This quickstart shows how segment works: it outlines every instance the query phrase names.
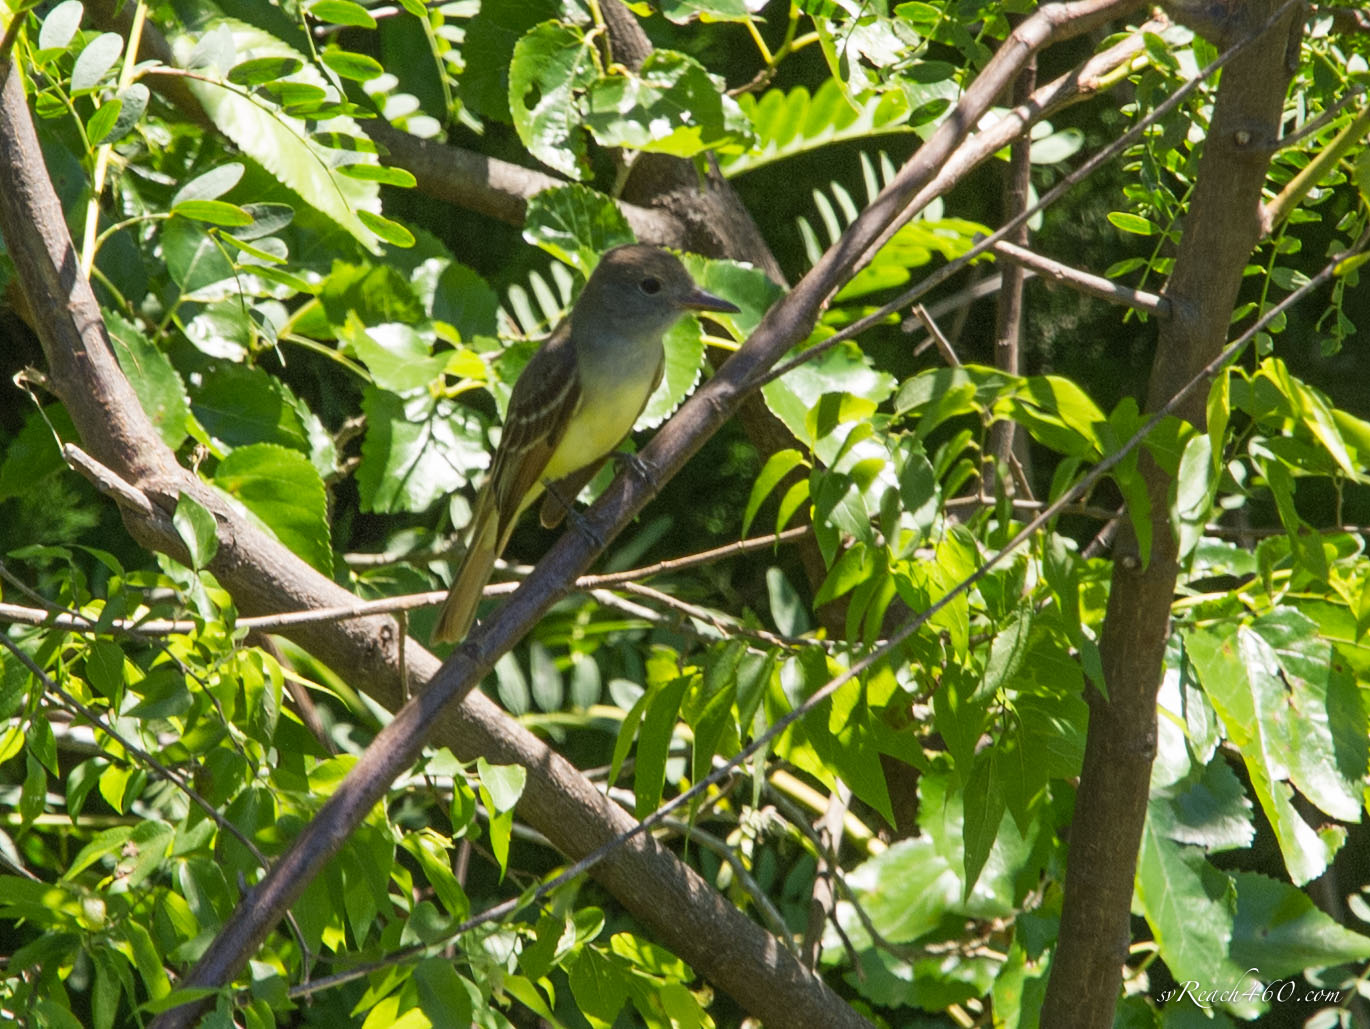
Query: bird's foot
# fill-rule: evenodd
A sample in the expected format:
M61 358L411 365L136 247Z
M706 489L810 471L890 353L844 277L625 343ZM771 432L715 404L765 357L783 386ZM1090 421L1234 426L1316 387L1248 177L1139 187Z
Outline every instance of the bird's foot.
M567 520L570 525L587 540L596 551L603 550L606 544L602 537L593 529L588 520L575 510L567 510Z
M611 452L610 457L619 465L623 467L643 484L655 490L655 477L651 468L638 454L615 450Z
M602 550L605 544L601 537L590 526L588 522L574 507L574 498L569 499L563 495L557 484L549 480L544 480L543 485L547 494L562 510L568 523L578 532L597 550Z

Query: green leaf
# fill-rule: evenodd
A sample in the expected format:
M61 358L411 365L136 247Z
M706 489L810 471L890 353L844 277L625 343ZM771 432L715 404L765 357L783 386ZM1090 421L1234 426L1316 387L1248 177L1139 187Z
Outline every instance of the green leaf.
M373 514L423 510L435 501L468 485L475 472L487 466L489 458L480 424L467 409L447 401L434 407L425 395L406 401L392 393L372 387L363 394L362 408L367 420L367 431L362 446L362 462L356 473L363 510Z
M299 412L299 403L285 384L260 368L240 365L221 364L206 373L192 400L192 409L195 417L214 440L226 449L258 443L274 443L306 453L310 451L310 440Z
M171 204L172 208L189 201L216 199L233 189L242 179L245 169L241 162L230 162L215 167L184 184L173 197Z
M661 13L670 20L678 24L683 24L696 18L705 23L724 21L736 22L749 20L750 14L746 0L665 0L660 6Z
M1141 216L1125 212L1110 212L1107 216L1108 221L1123 232L1137 235L1148 236L1156 234L1159 230L1153 222Z
M636 698L622 720L613 749L608 781L618 782L619 773L633 743L651 695L642 691ZM610 682L611 694L619 705L627 702L614 693L615 682ZM638 688L634 682L631 687Z
M68 46L78 30L84 9L80 0L65 0L58 4L43 18L38 37L39 50L61 50Z
M1104 451L1100 433L1107 420L1092 399L1073 381L1057 376L1029 377L1020 388L996 405L996 415L1002 411L1025 428L1040 442L1063 454L1092 459Z
M679 157L689 157L727 144L741 150L749 136L749 127L738 106L727 94L725 87L692 58L670 50L656 50L650 53L636 73L624 69L592 83L587 94L583 123L603 147L625 147Z
M698 320L693 316L687 316L675 324L664 336L665 364L662 381L650 397L635 427L639 429L652 429L665 421L694 387L701 375L705 349Z
M1300 743L1290 736L1284 682L1275 651L1260 635L1242 626L1233 634L1198 629L1184 635L1185 650L1198 673L1200 681L1233 744L1240 750L1257 798L1274 831L1291 878L1300 886L1323 873L1345 838L1345 831L1333 825L1315 831L1294 808L1291 790L1286 781L1290 777L1289 756Z
M982 681L974 695L976 699L984 699L994 696L999 690L1008 686L1022 667L1028 651L1031 630L1034 622L1031 606L1024 606L1017 609L1009 620L1001 625L992 642Z
M1197 849L1178 846L1157 833L1149 818L1144 826L1137 866L1134 902L1146 917L1167 967L1176 980L1215 984L1237 984L1245 975L1247 967L1236 965L1228 955L1236 909L1236 893L1231 879L1206 861ZM1260 1009L1250 999L1240 998L1232 1002L1232 1010L1246 1018L1254 1016Z
M691 775L697 781L708 775L712 768L712 758L718 753L726 735L733 744L738 742L737 725L732 711L737 695L735 681L729 680L720 687L707 703L692 725L694 732L691 766Z
M132 952L133 963L144 983L149 997L154 1000L167 996L171 991L171 985L156 946L147 930L140 922L130 919L121 926L122 934L126 939Z
M281 55L249 59L234 66L226 76L228 81L244 87L252 87L287 78L299 72L304 66L304 62L295 56Z
M509 90L510 66L516 44L531 29L540 22L557 17L564 11L558 0L522 0L518 3L483 4L475 16L466 23L465 45L462 50L465 67L460 79L461 98L480 115L501 122L510 123Z
M177 506L173 516L173 523L189 554L192 567L196 569L204 568L213 560L218 548L217 529L214 515L197 500L183 491L179 496Z
M39 410L30 411L25 417L22 428L12 436L5 449L4 458L0 465L0 501L21 495L33 488L51 473L67 468L57 441L76 442L79 437L64 406L54 403Z
M450 917L457 919L465 918L469 912L469 901L453 872L449 857L450 841L428 833L406 833L399 844L418 861L433 891ZM470 816L475 817L474 795L465 785L465 780L461 780L463 786L455 788L453 805L460 806L463 798L470 803ZM460 829L465 823L459 821L454 824Z
M1054 131L1048 131L1041 136L1035 132L1030 148L1030 162L1037 165L1054 164L1063 162L1074 156L1083 146L1085 139L1084 134L1077 128L1072 127ZM1049 123L1039 122L1035 129L1050 130Z
M186 219L173 219L167 223L163 235L163 252L166 258L168 273L184 294L191 294L233 276L234 271L232 264L219 245L200 227Z
M328 49L321 56L322 62L341 77L360 82L365 82L384 74L384 66L368 55L337 49Z
M905 92L898 90L871 93L859 98L846 98L836 80L826 79L812 94L802 85L788 92L772 88L758 97L749 93L737 98L741 111L751 124L755 139L753 146L721 155L720 164L725 175L732 177L798 154L833 144L887 134L908 132L909 102Z
M496 813L502 813L513 809L522 795L527 779L527 771L521 765L494 765L479 756L476 766L480 783L487 790Z
M136 82L131 84L117 96L118 116L113 125L101 136L92 135L92 142L99 144L112 144L121 140L130 133L144 115L150 98L149 88L142 83Z
M310 16L322 22L371 29L378 27L376 20L367 9L351 0L317 0L307 8Z
M635 241L627 221L611 198L586 186L573 184L541 191L528 201L523 230L523 238L588 276L598 261L600 255L614 246Z
M628 978L617 962L603 956L593 948L587 947L581 950L568 971L568 979L572 994L580 1011L595 1029L607 1029L614 1024L628 997Z
M1196 433L1189 440L1182 455L1176 485L1176 497L1173 512L1176 534L1179 541L1178 556L1182 560L1188 557L1202 537L1216 497L1219 483L1215 473L1215 460L1211 434Z
M418 183L413 174L405 169L399 167L360 163L348 163L340 166L339 172L351 178L404 188L412 188Z
M367 210L359 210L356 215L362 224L382 240L394 246L407 249L415 244L415 238L409 230L399 223ZM361 181L353 175L354 180Z
M1236 872L1233 877L1236 886L1237 904L1231 947L1232 959L1241 966L1258 968L1263 979L1297 975L1311 968L1323 968L1343 964L1362 964L1370 958L1370 937L1346 929L1320 910L1305 893L1287 884L1253 872Z
M101 143L112 130L122 111L122 101L116 97L100 106L92 115L86 124L87 138L95 145Z
M240 502L255 515L289 548L324 574L332 574L333 564L325 489L318 473L303 454L275 444L261 443L237 448L219 463L213 479L215 485Z
M52 999L44 998L38 1000L34 1006L35 1021L47 1029L84 1029L80 1020L71 1011L68 1007Z
M82 49L73 66L70 82L71 94L76 95L91 90L98 86L119 58L123 48L123 38L116 33L106 32L94 38Z
M452 263L445 268L439 278L432 302L432 316L434 320L452 325L463 341L469 342L479 336L495 337L498 331L498 296L483 278L470 268L458 263Z
M313 83L287 80L268 82L259 87L263 94L275 99L280 106L289 109L287 113L294 114L294 108L324 102L330 94L321 86ZM298 59L292 57L271 59L293 61Z
M817 609L863 584L868 584L882 572L877 567L875 552L869 547L858 541L841 554L830 570L814 598L813 605Z
M1200 846L1211 852L1249 846L1255 835L1251 812L1252 804L1231 766L1220 757L1205 766L1199 778L1182 780L1162 788L1153 788L1150 817L1154 830L1161 835L1178 843Z
M827 765L838 773L859 799L873 808L891 825L895 821L892 805L880 760L865 694L866 686L858 679L852 679L838 689L822 706L827 708L827 731L813 730L809 733L810 740ZM837 670L824 664L821 671L810 684L815 688L824 683Z
M422 961L414 967L413 978L418 993L419 1007L428 1018L434 1029L469 1029L473 1019L472 985L461 977L445 957L433 956ZM315 10L324 4L315 4Z
M507 869L507 859L515 805L522 793L526 779L526 771L521 765L501 766L490 765L483 757L477 759L477 767L480 783L480 791L489 809L489 834L492 848L502 875Z
M579 98L598 78L597 58L593 43L587 40L579 28L554 21L547 21L533 28L517 42L509 72L509 107L518 135L533 156L555 170L575 179L582 178L585 147Z
M556 712L563 708L565 700L565 687L562 677L550 652L542 643L535 641L529 645L530 685L532 699L538 710L545 712Z
M448 362L448 353L432 354L432 343L408 324L397 322L384 323L364 328L355 314L350 314L338 337L370 371L376 385L396 393L426 390L441 379Z
M0 733L0 764L9 761L23 751L25 742L25 735L22 725L12 724L5 727Z
M772 453L753 484L744 513L741 532L746 535L761 505L780 482L796 468L805 462L802 455L798 450L790 448Z
M374 325L387 322L417 324L424 320L425 311L411 281L393 267L384 264L373 266L336 262L318 295L329 325L336 331L344 327L353 311L363 325Z
M1027 846L1010 821L1003 824L989 860L985 864L977 888L963 902L961 808L959 792L949 790L945 776L937 775L920 779L920 820L926 825L920 837L901 840L847 873L854 903L859 903L875 929L890 943L910 943L938 930L948 916L998 917L991 912L1012 909L1012 872L1026 855ZM838 906L837 918L849 943L859 951L873 945L861 918L845 903ZM840 954L845 948L837 932L831 928L824 933L824 952L832 944Z
M131 323L115 311L106 311L105 320L111 343L121 369L129 380L145 412L168 447L175 450L186 437L186 428L190 410L184 384L168 358L158 349Z
M868 357L853 343L844 343L837 346L787 373L784 377L764 385L762 391L768 406L798 438L813 445L817 444L809 430L808 417L825 393L845 393L879 404L893 392L896 381L887 372L876 370Z
M975 757L963 794L964 820L963 832L964 846L964 877L961 900L968 900L988 859L1006 810L1006 802L998 768L998 757L995 748L990 747Z
M659 806L666 775L666 765L682 698L690 680L688 676L679 676L650 691L644 712L638 742L634 775L635 811L639 819L646 817Z
M253 216L243 208L233 204L215 200L188 200L177 204L171 212L193 220L226 227L242 227L252 225Z
M120 991L120 981L115 965L121 958L117 951L111 949L99 948L91 951L96 974L95 981L91 994L91 1005L93 1029L112 1029L118 1008Z
M788 579L780 568L772 566L766 570L766 585L771 616L780 632L792 637L798 637L810 629L810 621L803 601Z
M1250 628L1272 647L1287 693L1289 733L1294 744L1288 754L1289 779L1313 803L1333 818L1350 822L1359 821L1370 758L1370 722L1356 677L1311 618L1297 610L1278 608L1252 621Z

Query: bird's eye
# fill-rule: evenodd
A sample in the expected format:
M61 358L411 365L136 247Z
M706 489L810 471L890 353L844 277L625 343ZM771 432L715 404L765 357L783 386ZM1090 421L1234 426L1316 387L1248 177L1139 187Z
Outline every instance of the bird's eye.
M662 284L660 280L655 277L650 276L641 280L639 284L639 288L645 295L652 296L658 294L662 288Z

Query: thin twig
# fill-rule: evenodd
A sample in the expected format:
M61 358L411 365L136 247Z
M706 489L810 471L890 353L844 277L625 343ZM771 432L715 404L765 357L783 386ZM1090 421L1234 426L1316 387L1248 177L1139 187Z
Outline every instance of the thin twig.
M1065 285L1087 295L1115 304L1129 307L1162 317L1168 317L1170 313L1170 301L1161 295L1131 288L1104 277L1080 270L1046 257L1007 240L1003 240L993 246L994 253L998 256L1034 271L1048 281Z

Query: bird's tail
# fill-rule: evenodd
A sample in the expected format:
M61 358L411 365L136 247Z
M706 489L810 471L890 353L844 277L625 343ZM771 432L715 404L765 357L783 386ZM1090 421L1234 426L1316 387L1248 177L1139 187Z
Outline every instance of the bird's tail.
M475 618L476 610L501 548L494 504L480 504L466 554L457 571L447 597L441 610L432 639L435 643L460 641L467 635Z

